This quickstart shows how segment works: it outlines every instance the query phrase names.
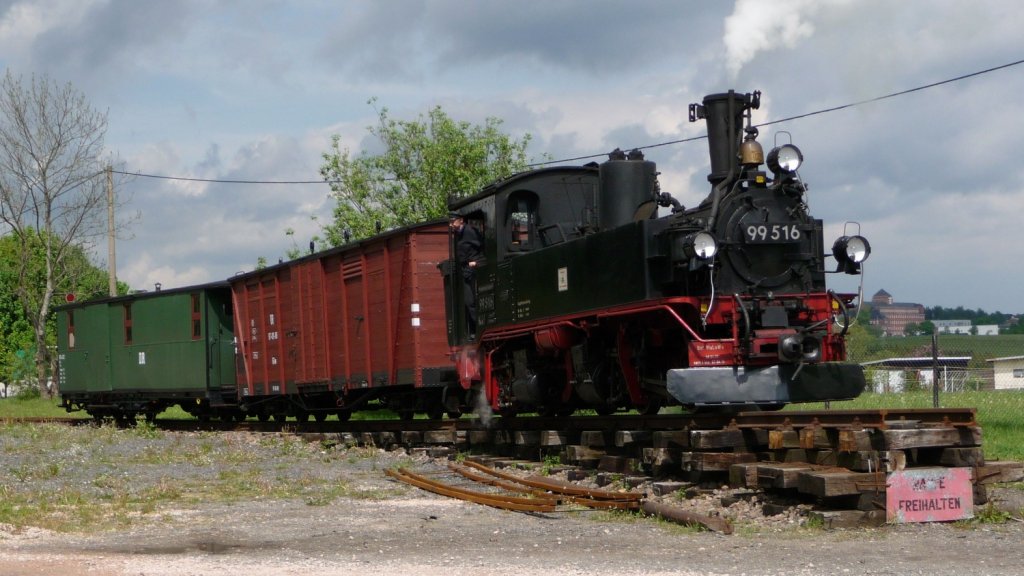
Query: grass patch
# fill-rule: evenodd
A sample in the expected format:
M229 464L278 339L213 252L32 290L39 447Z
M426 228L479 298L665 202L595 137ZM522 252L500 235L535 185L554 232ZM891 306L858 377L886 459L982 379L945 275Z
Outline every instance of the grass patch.
M0 420L7 418L62 418L70 415L60 406L60 399L40 397L22 399L15 397L0 399Z

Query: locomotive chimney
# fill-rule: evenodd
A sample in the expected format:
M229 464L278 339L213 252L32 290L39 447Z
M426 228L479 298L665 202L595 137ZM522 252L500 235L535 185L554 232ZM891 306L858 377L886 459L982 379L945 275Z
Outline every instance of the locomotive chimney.
M730 172L738 168L738 151L741 141L744 115L747 109L758 109L760 92L739 94L731 90L727 93L712 94L705 97L702 105L690 104L690 122L706 118L711 169L708 179L714 186L728 177Z

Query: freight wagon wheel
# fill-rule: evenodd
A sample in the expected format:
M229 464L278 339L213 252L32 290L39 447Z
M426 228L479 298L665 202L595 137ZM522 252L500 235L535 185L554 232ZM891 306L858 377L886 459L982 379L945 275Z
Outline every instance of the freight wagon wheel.
M413 419L416 413L412 410L405 409L407 410L401 410L398 412L400 419L404 421L409 421Z
M301 423L308 422L310 417L310 413L306 411L298 411L295 415L296 421Z
M430 420L441 420L444 415L444 409L440 406L428 408L427 415Z
M352 413L351 410L338 410L336 414L337 414L338 420L342 422L348 421L351 417Z
M263 412L261 412L257 414L257 418L259 422L265 422L269 421L270 417L270 414Z
M459 410L448 410L447 413L448 418L453 419L460 419L463 415L461 411Z
M318 411L314 414L314 418L317 423L321 423L325 421L328 416L328 412Z
M276 413L272 415L275 422L285 422L287 415L283 413Z

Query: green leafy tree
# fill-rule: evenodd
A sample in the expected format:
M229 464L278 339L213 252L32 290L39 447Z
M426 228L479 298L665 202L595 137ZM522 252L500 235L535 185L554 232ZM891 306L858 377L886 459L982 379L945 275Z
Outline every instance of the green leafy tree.
M531 138L528 134L517 140L501 132L501 120L489 117L483 126L452 119L438 106L413 121L391 119L386 108L378 110L378 124L367 129L384 144L384 151L379 154L362 153L354 158L348 149L341 150L339 135L334 135L330 152L324 153L320 174L330 185L337 202L331 223L323 226L325 239L332 247L344 243L346 230L355 238L363 238L384 230L445 216L448 196L469 195L488 183L523 170L527 165L525 150Z
M0 238L0 381L9 382L30 378L33 371L38 378L35 362L40 344L36 340L34 327L29 320L30 311L26 310L24 303L18 296L19 291L34 292L31 288L24 291L23 286L39 285L45 281L45 240L34 230L24 238L10 234ZM59 302L63 303L65 295L72 294L77 299L107 296L107 273L91 263L85 250L79 246L72 246L61 262L60 279L54 290ZM55 373L56 358L48 353L56 344L55 318L50 314L44 323L44 336L42 344L48 352L44 376L48 377ZM30 257L26 263L19 261L24 239L28 239ZM126 294L129 289L127 284L118 281L118 294ZM34 367L31 371L26 369L26 363Z
M933 322L929 320L926 320L918 325L918 329L922 335L931 335L935 333L935 326Z

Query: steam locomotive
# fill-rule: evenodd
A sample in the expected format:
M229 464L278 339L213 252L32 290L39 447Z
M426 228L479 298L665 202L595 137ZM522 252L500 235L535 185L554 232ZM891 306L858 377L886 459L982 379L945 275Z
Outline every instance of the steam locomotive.
M494 184L474 196L454 202L449 206L485 232L485 257L477 272L479 334L468 334L453 264L447 268L449 334L463 389L481 386L492 408L504 412L531 410L560 415L582 405L606 414L625 407L653 414L663 405L775 408L789 403L855 398L866 383L861 366L845 363L844 337L855 295L835 293L827 288L822 222L809 216L805 187L798 174L803 153L790 143L763 154L750 113L759 107L760 95L731 92L706 96L702 103L690 105L690 121L706 120L711 161L710 194L698 207L686 209L659 188L656 166L639 152L615 152L600 166L560 167L531 171ZM837 272L857 275L871 248L860 235L841 237L831 246ZM659 207L670 212L658 217Z
M605 415L625 408L653 414L666 404L708 409L776 408L789 403L846 399L859 395L865 383L862 367L845 362L845 333L857 295L828 290L822 222L810 216L799 172L803 153L790 143L763 154L750 113L759 107L760 94L729 91L690 106L690 121L707 121L711 167L709 196L690 210L659 189L657 166L638 151L616 152L599 165L548 167L521 173L449 202L449 209L477 231L483 246L472 276L457 256L457 239L443 220L426 222L207 285L72 304L57 310L62 401L69 411L82 409L97 417L150 417L174 403L201 417L348 418L356 410L385 407L409 418L420 412L437 419L484 408L508 415L525 412L564 416L584 407ZM871 249L866 238L843 235L832 245L835 273L858 274Z

